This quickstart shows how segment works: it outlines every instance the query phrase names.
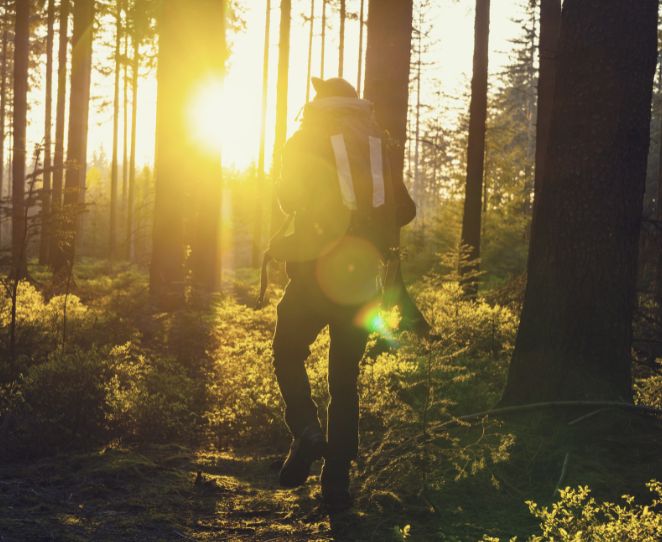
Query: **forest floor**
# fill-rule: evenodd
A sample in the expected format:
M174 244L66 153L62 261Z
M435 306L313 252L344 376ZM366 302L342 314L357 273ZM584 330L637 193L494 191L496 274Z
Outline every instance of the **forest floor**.
M242 540L269 541L295 541L480 540L484 533L502 537L534 533L537 521L529 515L524 501L530 498L548 505L558 486L588 484L597 496L617 500L624 491L647 500L644 482L661 474L662 422L610 411L599 420L601 414L571 427L565 422L549 426L549 418L538 418L538 429L532 432L530 421L509 428L519 434L520 440L509 462L489 467L488 471L444 484L417 502L401 502L394 496L361 494L353 511L329 515L319 501L317 480L313 476L305 486L296 490L281 490L277 485L278 454L250 455L236 451L216 452L192 450L174 445L143 448L111 447L0 466L0 542L47 541L166 541L185 540L208 541ZM400 530L411 524L409 537Z

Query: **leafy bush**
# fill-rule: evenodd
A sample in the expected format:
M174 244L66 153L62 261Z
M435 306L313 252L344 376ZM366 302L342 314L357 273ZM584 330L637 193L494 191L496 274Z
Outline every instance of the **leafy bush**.
M539 534L534 534L528 538L528 542L542 542L546 541L563 542L655 542L662 539L662 483L652 480L646 485L653 495L652 503L645 505L636 503L632 495L622 495L622 504L607 502L599 502L590 495L591 491L587 486L572 488L568 487L560 491L560 499L550 507L542 507L531 501L526 501L531 514L541 521ZM484 536L482 542L499 542L498 538ZM510 538L512 542L518 538Z

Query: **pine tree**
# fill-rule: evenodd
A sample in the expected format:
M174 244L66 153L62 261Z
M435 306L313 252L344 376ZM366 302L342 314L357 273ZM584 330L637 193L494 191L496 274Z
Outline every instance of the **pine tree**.
M632 401L632 391L630 355L639 236L650 129L650 112L657 43L657 0L643 0L634 4L628 0L566 0L563 8L556 82L546 162L540 189L536 194L528 269L528 277L522 314L502 404L563 400L603 399Z
M473 69L471 92L468 148L467 153L467 174L461 238L461 248L466 251L460 264L460 273L465 294L470 297L475 297L478 288L477 273L479 269L482 205L481 201L483 185L486 121L487 113L488 56L490 12L490 0L476 0Z

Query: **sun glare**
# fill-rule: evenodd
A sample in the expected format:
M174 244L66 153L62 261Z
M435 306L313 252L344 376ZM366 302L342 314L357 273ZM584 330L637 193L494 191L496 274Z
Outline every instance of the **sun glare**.
M225 124L224 119L224 87L219 77L203 82L192 95L188 115L190 132L196 142L209 151L220 155L223 151L224 131Z

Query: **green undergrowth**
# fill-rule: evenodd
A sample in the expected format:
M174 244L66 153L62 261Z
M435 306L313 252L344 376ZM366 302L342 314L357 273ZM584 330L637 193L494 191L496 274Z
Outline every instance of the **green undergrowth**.
M258 289L254 272L240 272L225 284L224 293L206 300L189 291L187 306L167 313L149 304L147 276L135 267L90 260L80 263L70 294L48 292L48 273L37 266L19 289L17 343L13 354L3 341L0 394L0 540L435 540L526 539L544 533L544 507L553 505L564 487L589 487L597 502L617 502L627 492L637 504L651 501L645 484L661 473L662 428L656 419L614 409L545 410L494 417L458 418L489 409L498 400L514 344L518 315L493 300L465 301L457 284L429 276L414 287L416 298L432 324L436 339L426 341L393 331L387 323L397 321L398 314L382 314L380 333L372 336L360 371L361 451L355 470L356 509L350 514L330 515L318 506L316 480L294 493L276 488L277 464L290 443L281 416L281 401L271 365L271 342L280 287L270 287L270 302L259 312L251 307ZM313 394L323 423L327 401L326 366L329 336L324 332L312 346L307 364ZM638 402L655 405L660 395L659 372L648 370L636 382ZM0 333L6 334L8 298L1 299ZM582 488L562 495L589 502Z

